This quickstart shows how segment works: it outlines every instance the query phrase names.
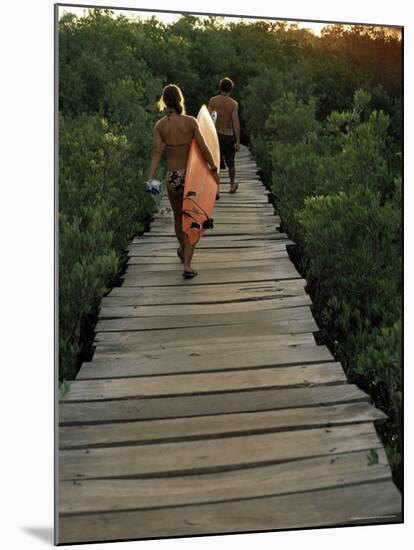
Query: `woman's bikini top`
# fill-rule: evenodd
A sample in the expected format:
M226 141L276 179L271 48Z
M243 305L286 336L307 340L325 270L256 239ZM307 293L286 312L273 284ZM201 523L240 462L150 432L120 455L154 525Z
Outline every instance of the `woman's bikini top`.
M187 142L189 143L175 144L165 144L166 147L176 147L185 146L189 146L191 142Z

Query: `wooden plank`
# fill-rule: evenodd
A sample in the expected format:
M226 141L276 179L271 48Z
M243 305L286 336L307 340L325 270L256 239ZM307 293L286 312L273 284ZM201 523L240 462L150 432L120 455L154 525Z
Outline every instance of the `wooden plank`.
M243 167L244 168L236 168L236 180L239 184L239 188L237 192L237 195L245 189L258 188L261 190L266 190L266 189L256 172L258 171L253 168L248 169ZM220 175L220 184L226 185L230 183L230 180L227 174L222 174L224 175ZM223 190L227 191L226 186Z
M172 273L168 272L160 273L148 274L140 272L139 267L134 266L130 266L128 270L128 275L123 284L125 286L170 286L201 285L223 283L228 282L233 283L238 282L261 281L272 281L288 279L302 278L295 267L290 261L281 260L276 265L271 267L243 268L222 270L208 269L200 270L198 276L193 279L185 280L181 275L182 269L177 269L177 273Z
M164 420L150 420L80 426L61 426L59 432L59 445L61 449L101 446L107 446L117 444L155 442L210 438L216 436L225 436L271 432L297 428L313 428L363 422L371 422L385 419L385 414L366 402L359 402L320 407L310 407L298 409L288 409L218 415L201 416L182 418L175 418Z
M60 502L59 509L62 514L85 513L105 511L151 509L167 506L179 506L192 504L224 502L233 500L287 494L342 486L351 484L390 479L391 475L385 452L380 447L377 451L379 457L378 464L368 466L367 451L361 451L337 455L333 458L329 456L301 460L273 465L209 474L202 476L180 476L163 479L134 479L80 480L75 483L69 481L60 483Z
M262 214L271 214L275 216L279 216L272 203L268 202L270 196L260 191L259 193L257 192L242 192L235 197L228 193L227 192L223 193L223 197L215 206L212 213L213 218L227 209L229 214L234 216L238 212L238 208L243 208L247 216L259 215L262 221L271 220L267 217L262 217ZM157 215L160 219L163 215L166 218L170 216L172 212L172 209L169 201L167 198L161 201ZM240 217L236 222L241 223Z
M255 190L262 195L266 193L267 189L263 184L258 175L254 171L250 171L244 170L242 171L238 170L236 174L236 180L239 186L236 197L246 191ZM220 178L220 185L224 185L221 189L221 193L224 195L229 193L229 189L230 179L226 176Z
M244 216L245 215L251 215L258 214L261 216L265 214L269 216L275 216L275 211L273 206L271 203L255 204L250 204L247 202L226 202L226 204L223 204L216 208L213 213L214 215L219 214L227 214ZM265 222L267 219L265 217Z
M312 342L290 344L286 342L253 341L242 344L234 344L233 342L217 343L213 347L211 342L201 342L189 345L184 342L173 347L169 345L163 349L158 346L149 347L145 350L140 347L133 347L123 350L119 354L109 353L96 354L91 362L84 362L78 374L77 379L110 378L180 373L220 371L220 370L245 369L307 364L320 362L333 361L333 356L325 346L317 346Z
M269 201L268 196L261 193L260 194L254 193L244 193L240 193L237 197L231 194L223 194L223 197L219 205L218 203L213 212L213 218L215 212L227 207L231 207L235 209L236 212L239 207L243 208L247 210L259 208L263 207L266 211L274 211L274 207Z
M249 157L239 159L238 160L236 156L235 169L236 167L236 172L238 176L243 171L245 171L256 175L259 169L256 163L253 158ZM226 168L220 171L220 182L224 177L228 178L229 174Z
M225 185L222 190L220 200L216 202L213 212L213 215L223 209L234 207L235 211L239 207L246 209L262 210L264 212L271 212L279 215L274 206L269 200L270 198L270 192L257 180L250 183L246 181L239 181L239 191L235 194L229 193L230 186Z
M253 211L246 212L243 218L243 222L247 222L251 219L262 222L280 221L280 215L273 209L266 208L265 209L259 208ZM163 207L153 214L153 221L158 222L171 221L172 217L172 210L167 201ZM229 211L225 213L225 210L229 210L228 206L219 207L217 202L213 212L213 219L218 218L216 216L233 218L236 223L240 223L240 218L236 212Z
M212 415L172 419L136 421L129 422L74 426L61 426L59 433L59 447L63 449L100 446L107 446L117 444L159 442L206 438L270 432L299 428L331 427L333 425L378 421L386 418L385 414L366 402L356 402L327 406L263 411L244 413L233 413L222 415Z
M267 267L275 267L277 264L276 259L271 260L267 259L261 260L256 259L252 262L251 260L228 261L228 260L212 262L211 261L203 262L200 257L195 256L192 263L193 268L198 269L206 269L206 268L223 270L228 269L248 268L252 269ZM154 273L170 271L177 271L177 267L181 266L178 262L166 264L151 263L140 265L139 271L143 273ZM279 259L289 259L287 252L279 252ZM132 261L128 265L139 265Z
M237 176L237 180L239 184L239 189L235 195L229 193L226 184L231 183L227 176L222 178L220 182L225 185L222 190L224 195L220 195L220 199L215 204L221 203L223 199L227 197L232 198L236 198L240 196L244 193L256 193L256 197L260 198L264 196L267 190L257 175L250 171L244 170L239 172Z
M149 296L144 305L137 305L139 298L130 295L107 297L103 303L100 316L103 328L108 321L139 319L155 320L156 324L164 322L159 317L177 318L177 324L170 328L204 326L205 321L210 326L215 326L220 318L226 326L233 324L231 315L242 314L236 324L245 324L250 321L245 314L251 313L253 317L262 311L265 313L262 324L266 322L272 323L271 311L283 312L288 315L287 311L296 310L300 311L312 305L310 298L306 293L300 294L296 296L283 297L272 294L267 297L259 298L242 297L238 300L226 300L224 295L217 296L218 302L214 295L208 295L198 302L197 295L180 300L181 296L174 296L175 300L171 300L167 297L161 296ZM186 318L183 326L183 317L189 317L189 323ZM290 317L299 315L293 312ZM307 317L306 320L313 319L313 317ZM110 329L108 324L104 330ZM261 302L265 302L261 309Z
M232 194L224 192L220 197L220 200L216 202L215 209L230 203L237 205L241 203L258 207L262 206L266 207L268 205L272 206L268 201L268 194L265 189L258 180L250 180L250 184L247 179L243 180L239 180L239 185L240 193Z
M222 231L215 231L204 235L197 245L197 248L206 248L208 243L210 245L218 243L222 244L239 243L244 243L252 241L262 241L262 245L270 241L283 241L287 239L287 235L277 232L273 227L271 230L254 232L248 232L248 230L243 230L238 233L234 233ZM173 229L165 231L151 232L141 236L132 241L135 244L139 244L142 246L150 244L176 244L177 240Z
M259 182L264 187L259 175L257 165L253 164L248 164L244 161L241 165L236 164L236 181L240 182L245 180L246 186L256 184ZM220 171L220 183L223 181L229 181L229 173L226 171Z
M271 230L280 225L280 219L277 215L269 214L263 216L259 214L251 214L247 213L241 217L239 215L228 212L218 211L214 213L214 228L211 233L215 233L218 229L229 229L233 228L239 230L244 229L248 232L251 230L260 229L264 230L269 228ZM150 235L152 231L170 229L174 230L173 217L171 212L169 215L161 218L157 218L152 221L150 230L143 235Z
M204 238L196 245L195 252L197 255L208 251L213 251L225 249L230 252L238 251L247 253L255 251L275 251L286 250L286 246L290 246L288 239L280 239L273 236L261 236L259 241L255 236L244 235L236 236L228 236ZM152 236L138 242L132 243L136 248L131 247L126 251L131 255L147 256L160 255L165 255L176 256L176 251L178 243L175 237L165 235L163 236Z
M235 163L236 173L236 177L238 178L242 172L248 172L254 176L254 177L258 177L257 173L259 169L258 169L257 165L254 160L254 159L246 157L247 158L237 159ZM229 173L226 168L220 171L220 183L223 178L229 178Z
M329 527L346 525L401 522L401 496L392 481L386 480L323 490L278 496L253 499L245 499L224 503L182 506L161 509L60 516L59 543L117 540L136 538L142 539L159 537L244 532L251 532L276 529L283 529Z
M244 328L243 333L249 336L251 326L249 322L243 323L242 317L239 323L231 322L231 318L223 319L223 323L213 320L207 315L202 317L186 315L179 319L173 316L165 317L149 317L125 319L105 320L99 321L96 330L100 338L102 334L107 333L122 334L140 331L145 332L159 330L167 331L174 330L184 330L188 331L184 336L191 339L193 334L199 334L194 332L198 328L203 328L206 338L212 339L216 333L218 327L232 326L236 328ZM264 327L276 334L305 333L318 332L319 328L316 323L313 317L306 319L298 319L276 320L272 322L253 325L255 331ZM289 308L285 310L273 310L276 311L289 311L296 308ZM223 318L233 314L223 314ZM248 316L254 316L254 313L249 313ZM241 318L244 314L240 313ZM261 319L259 314L258 318ZM193 321L191 319L195 317Z
M190 374L181 374L158 376L141 376L138 367L136 377L120 378L110 378L86 380L75 380L71 382L70 390L65 396L61 398L61 402L96 401L110 399L119 399L141 397L154 397L199 394L218 393L266 388L303 387L325 384L344 383L347 379L339 362L273 368L273 367Z
M267 209L263 212L255 210L246 210L241 215L239 210L234 210L228 205L223 205L223 207L215 209L212 215L214 222L214 228L208 233L213 233L221 227L227 226L228 230L234 223L235 229L240 229L244 228L249 229L260 228L268 226L279 226L281 221L280 216L273 210ZM149 229L144 235L151 233L154 229L172 227L174 221L173 212L166 207L162 210L163 214L158 214L154 217Z
M255 249L258 251L266 249L266 244L263 240L259 242L251 239L247 239L235 242L230 242L226 240L207 241L204 239L196 246L195 255L201 251L206 250L214 250L226 249L229 251L233 250L249 252ZM176 256L177 242L169 238L169 241L161 239L156 242L140 243L137 248L129 248L127 253L131 256ZM279 241L269 239L269 249L273 251L284 250L289 245L289 241ZM270 246L274 244L279 245L275 247Z
M257 214L261 216L261 217L267 214L269 218L263 217L264 222L265 220L270 222L275 214L275 210L271 204L256 205L247 203L248 202L243 203L239 202L229 203L229 202L222 205L214 211L214 215L219 214L225 215L230 214L233 216L245 216L250 215L252 216Z
M302 295L283 298L278 298L266 300L250 300L238 302L205 304L202 306L199 304L175 304L160 306L143 306L139 305L121 306L111 305L102 307L99 314L101 320L107 319L155 316L188 315L196 315L201 316L210 314L263 311L269 310L289 308L312 305L310 297L304 291Z
M273 389L237 392L218 394L140 399L130 399L110 401L71 403L61 403L59 408L60 424L89 424L101 422L171 418L240 412L248 412L289 408L310 407L360 401L369 401L369 396L354 385L347 384L335 386L318 386L306 388Z
M276 231L280 224L280 220L278 220L276 216L267 215L265 220L262 216L256 215L243 216L242 221L239 216L223 212L217 212L214 216L214 227L210 234L214 234L219 233L223 230L234 230L238 232L245 231L243 232L249 233L252 231ZM174 225L172 215L167 218L162 220L158 219L152 222L150 231L145 232L143 236L150 235L154 232L164 231L168 230L174 233Z
M265 249L267 251L282 250L293 243L284 234L273 230L272 232L253 235L248 234L232 235L218 235L211 233L203 237L196 245L196 250L201 250L215 248L231 248L235 249L244 248L254 248L257 250ZM127 246L128 252L133 250L142 254L150 250L169 250L175 253L178 243L173 231L169 234L148 234L138 237ZM133 246L137 247L134 250Z
M244 240L248 237L258 239L263 238L267 240L275 234L280 236L279 223L273 221L269 224L261 225L254 223L240 225L236 227L233 223L225 221L221 222L214 219L214 228L204 235L200 243L205 239L218 238L219 236L221 240L228 236L233 239ZM169 220L168 222L158 223L154 224L150 231L136 237L141 243L153 242L155 238L160 238L163 242L167 242L176 238L173 224Z
M285 250L287 245L293 245L294 243L288 239L282 240L273 240L265 241L249 240L236 241L230 242L226 240L221 240L214 243L203 239L197 244L196 253L205 249L212 249L216 250L223 249L231 249L239 251L241 249L250 249L250 251L276 251ZM169 256L176 256L176 242L174 247L173 242L159 240L158 246L156 243L131 242L126 248L130 256L160 255Z
M280 217L273 207L271 203L256 206L252 208L249 206L245 207L245 202L241 203L240 200L237 204L245 209L243 217L237 216L239 211L231 208L230 203L226 200L219 206L216 202L216 206L213 211L212 217L215 221L221 218L225 219L232 218L236 224L253 223L267 224L273 221L280 221ZM165 201L158 211L154 213L151 228L153 227L153 223L161 224L169 222L173 219L173 212L168 201ZM249 197L245 194L246 199Z
M194 296L207 293L215 294L222 292L226 293L229 299L237 299L237 295L240 295L245 292L256 292L258 296L264 295L268 292L283 292L290 293L295 291L302 292L306 284L306 280L302 278L289 280L264 282L256 281L249 281L241 283L231 283L208 285L202 287L176 288L172 296ZM171 290L164 287L153 287L149 288L143 287L127 287L121 286L112 288L107 297L116 297L139 296L141 301L145 296L162 294L166 297L171 295Z
M171 351L173 359L175 353L184 355L196 352L202 356L211 353L219 356L223 362L225 354L234 351L238 356L242 352L253 351L261 351L274 349L277 357L282 359L285 348L293 348L299 354L309 352L309 359L304 358L304 362L312 362L312 358L327 352L316 350L323 350L326 346L316 346L314 337L312 333L305 333L273 334L271 330L251 330L248 336L244 326L237 327L231 326L215 327L214 331L210 328L206 336L204 328L186 329L171 329L167 331L148 331L137 333L128 332L122 333L109 332L97 334L95 340L96 346L93 362L98 358L112 360L119 360L121 355L123 360L130 361L140 360L140 365L144 364L143 358L155 358L159 355L161 363L162 352ZM204 360L199 357L199 364ZM288 357L288 349L284 357ZM154 364L148 368L156 368Z
M239 184L239 188L236 194L229 193L229 188L230 180L226 178L221 182L223 186L220 191L220 199L215 204L215 208L217 208L227 199L235 200L240 197L247 194L259 199L267 198L268 191L261 181L256 175L256 177L246 173L247 174L239 174L237 178Z
M258 246L255 250L255 246L250 246L251 241L238 242L234 247L228 245L228 243L221 242L213 243L208 246L198 247L195 249L194 258L205 258L209 257L220 258L220 255L230 254L235 255L239 253L247 257L251 254L259 254L263 253L269 255L286 250L289 243L285 241L281 244L274 241L269 241L269 248L267 251L265 246ZM154 243L148 243L143 246L131 247L128 251L129 258L137 257L140 258L168 258L177 260L177 256L176 251L177 247L177 243L167 242L159 242L158 245ZM277 246L272 246L274 244Z
M240 200L240 194L231 194L224 192L223 195L223 199L216 202L214 210L233 204L237 209L237 206L242 206L246 208L252 207L250 208L269 210L275 211L273 205L268 201L268 197L265 193L265 189L258 180L249 184L247 181L239 181L239 186L247 185L248 186L252 185L251 189L254 189L256 194L254 198L259 200L256 202L244 200ZM166 198L166 204L168 204L168 198Z
M238 180L239 188L237 194L232 194L228 191L230 190L229 181L225 181L220 193L220 197L219 201L216 201L213 212L230 203L234 204L247 203L253 204L257 207L271 205L269 198L270 193L262 184L259 180L246 177Z
M199 473L221 469L230 469L257 465L265 463L283 461L327 455L331 456L342 453L378 448L380 444L375 428L370 422L356 425L334 426L329 429L319 428L279 433L239 436L227 438L166 443L83 449L60 450L60 480L108 478L135 476L155 476L171 474Z
M182 315L162 315L140 316L138 307L137 315L132 317L109 319L103 319L98 322L96 329L98 332L104 330L141 330L141 327L151 329L164 327L173 328L177 328L181 326L187 326L191 327L202 326L245 324L272 324L284 321L296 320L303 321L314 321L309 305L296 307L284 308L271 307L266 310L237 312L209 313L199 313L189 312Z
M202 315L196 314L173 315L165 316L164 315L109 319L103 319L99 320L96 326L96 332L113 331L122 331L151 330L163 328L195 327L200 326L206 327L220 325L240 325L244 324L265 325L273 325L276 333L280 329L283 333L286 329L286 322L294 321L306 323L306 327L312 327L306 331L318 330L318 327L314 319L309 306L301 306L289 308L277 308L260 311L250 311L231 313L207 313Z
M222 261L227 258L237 260L255 258L259 259L274 258L278 258L281 253L286 253L287 249L286 241L282 243L269 241L269 248L261 246L256 250L251 247L245 247L234 250L221 248L217 248L212 250L206 247L202 248L196 247L195 251L198 259L203 260L209 258L211 262L218 261ZM131 249L134 254L129 254L129 262L135 257L137 261L142 257L152 259L160 259L168 257L176 263L177 259L176 250L179 243L175 243L170 239L163 238L159 244L167 245L164 250L162 255L150 252L148 245L146 250L141 250L138 246ZM156 243L146 243L147 245Z
M198 315L241 312L267 310L282 309L307 306L312 304L310 296L304 292L289 296L271 295L267 297L258 298L234 299L225 300L225 295L222 301L216 299L215 295L210 295L210 300L215 300L209 302L206 295L203 302L198 303L196 299L186 301L189 303L181 303L177 296L175 302L163 304L139 305L139 297L112 297L108 296L103 302L99 315L101 319L129 318L133 317L154 316L161 315L165 316L178 315Z
M277 231L271 232L272 233L253 235L246 234L236 235L217 235L214 233L210 233L204 236L196 245L196 249L210 248L212 244L220 244L229 247L234 244L236 248L242 245L252 247L253 241L258 249L263 248L273 250L281 249L294 243L284 235ZM145 246L158 244L162 246L178 244L173 228L171 227L169 234L158 234L149 232L139 236L129 243L127 250L138 250L145 251ZM133 248L139 245L139 248Z
M272 218L266 216L262 217L263 214L277 216L278 214L275 210L273 204L268 201L268 196L261 195L258 201L253 194L244 194L234 197L226 193L220 203L217 203L212 213L213 220L218 215L227 213L230 215L234 216L242 210L246 216L252 216L259 215L262 221L271 221ZM165 201L161 201L160 206L157 214L166 218L170 218L172 214L171 206L167 198ZM241 223L242 220L239 218L237 223Z
M273 224L264 226L254 225L245 225L238 228L228 224L216 224L213 230L203 237L205 239L209 239L221 237L226 237L233 238L237 237L244 238L263 238L267 239L275 237L276 239L279 234L276 225ZM172 239L176 239L174 228L170 226L164 227L154 227L152 231L146 234L148 238L169 237Z
M276 230L276 227L280 227L280 218L274 215L268 215L264 216L257 214L249 214L243 215L242 221L239 215L228 212L223 212L219 211L214 213L214 227L210 234L214 234L221 229L227 229L244 230L248 233L252 230ZM151 235L152 231L157 232L161 230L174 230L173 217L171 213L168 217L155 219L151 224L151 228L150 231L144 233L143 236Z
M101 332L96 335L95 340L98 349L105 345L107 350L111 350L117 353L121 350L126 352L135 348L147 349L155 344L169 346L173 341L178 343L189 342L194 343L200 339L210 343L213 347L218 343L231 340L235 342L248 339L271 336L276 340L295 344L303 341L303 336L310 342L314 343L313 330L309 325L315 322L311 321L303 321L283 322L278 325L276 330L274 325L224 325L210 326L207 331L205 327L185 327L172 329L118 332Z
M280 221L275 216L269 212L267 216L262 216L261 213L253 212L252 213L235 211L224 209L226 210L214 212L214 228L210 229L204 234L203 238L216 235L225 230L228 231L232 229L249 234L252 231L257 231L268 232L275 231L279 232ZM174 236L174 220L172 211L162 219L155 219L148 230L134 238L141 240L150 237L156 233L170 231L171 235ZM244 221L246 215L246 223Z
M242 218L238 215L239 211L231 208L228 203L224 203L221 205L215 207L212 215L213 219L219 223L226 222L233 222L237 225L255 223L266 224L274 222L276 223L280 223L281 219L279 214L274 209L269 202L270 209L265 204L265 208L252 208L254 209L247 208L243 214ZM166 215L157 217L155 221L159 222L171 220L172 211Z
M222 249L211 251L206 249L201 252L199 250L193 261L204 266L209 263L213 268L238 267L254 266L256 262L264 264L265 261L274 263L278 258L288 258L287 250L283 250L271 253L253 253L242 249L239 254L235 254ZM176 269L179 261L177 256L147 256L141 257L137 256L129 258L128 265L141 265L143 270L147 270Z
M270 212L265 212L263 213L246 213L243 217L242 225L259 224L264 225L274 223L276 225L281 222L280 216ZM240 215L229 212L224 212L217 208L214 212L213 220L219 224L232 224L241 225ZM172 211L168 216L166 215L155 214L152 222L151 223L151 228L156 227L157 225L173 225L172 218Z
M242 300L273 298L287 298L304 294L305 279L286 279L282 281L269 281L263 282L257 281L241 283L227 283L221 284L185 287L176 287L172 294L170 288L160 287L114 287L107 296L102 299L102 304L106 305L115 298L139 298L140 305L169 304L188 304L195 303L200 304L225 302L234 302ZM131 301L122 303L128 305Z

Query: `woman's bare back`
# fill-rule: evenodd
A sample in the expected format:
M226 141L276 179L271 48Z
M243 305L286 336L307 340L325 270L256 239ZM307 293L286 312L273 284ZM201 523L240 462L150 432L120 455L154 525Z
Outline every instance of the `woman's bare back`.
M167 151L167 158L168 170L172 171L185 169L187 164L187 159L189 150L194 134L194 118L190 116L173 113L164 117L156 124Z
M186 115L179 115L176 113L171 113L157 122L154 129L154 139L153 154L149 174L149 178L153 178L158 166L164 147L167 149L167 166L169 171L175 171L186 170L189 150L193 139L194 138L205 160L213 171L215 180L219 185L219 178L217 167L215 167L214 160L201 132L197 121L194 117Z

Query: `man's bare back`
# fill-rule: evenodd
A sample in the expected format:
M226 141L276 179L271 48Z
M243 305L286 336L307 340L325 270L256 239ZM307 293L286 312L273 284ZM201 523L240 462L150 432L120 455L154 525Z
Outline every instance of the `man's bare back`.
M226 77L220 80L219 85L220 94L212 97L208 104L208 109L211 115L215 111L217 115L215 123L220 146L220 166L222 170L228 167L230 180L230 193L234 193L238 187L238 183L235 182L235 154L240 148L240 123L238 113L238 102L230 97L234 84L230 78Z
M216 128L219 133L227 135L234 135L233 118L236 111L237 113L238 106L237 102L229 96L220 94L211 98L208 107L210 112L216 111L217 115Z

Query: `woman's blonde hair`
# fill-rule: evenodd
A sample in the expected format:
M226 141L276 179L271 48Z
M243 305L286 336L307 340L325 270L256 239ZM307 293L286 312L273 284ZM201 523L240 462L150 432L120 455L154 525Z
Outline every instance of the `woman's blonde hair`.
M164 87L160 100L158 102L158 107L160 111L164 110L166 108L173 109L179 114L185 114L185 107L183 94L178 86L174 84L169 84Z

